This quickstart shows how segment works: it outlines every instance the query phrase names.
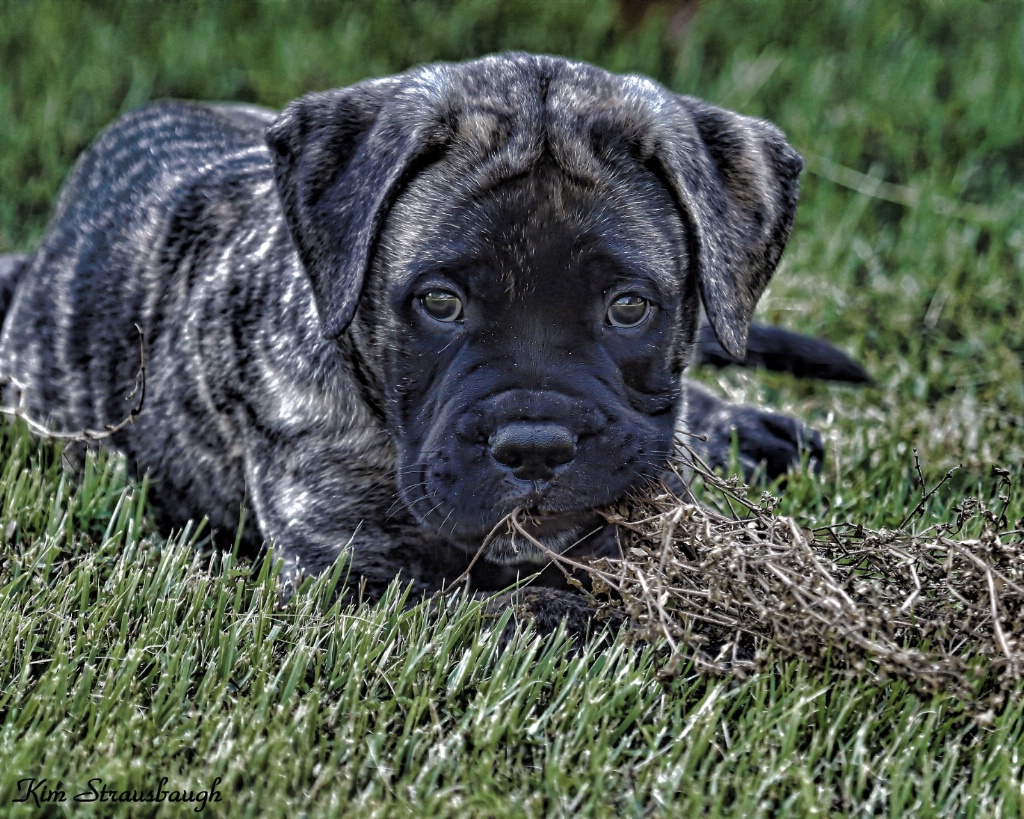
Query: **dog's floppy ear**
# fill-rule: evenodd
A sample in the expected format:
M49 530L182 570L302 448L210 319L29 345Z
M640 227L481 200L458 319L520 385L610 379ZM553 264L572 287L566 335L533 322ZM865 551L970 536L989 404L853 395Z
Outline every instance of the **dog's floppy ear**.
M798 177L804 163L798 153L787 143L782 133L772 124L717 108L694 98L671 95L672 103L658 112L654 156L690 223L697 276L705 311L716 336L723 348L739 360L744 358L748 329L757 303L775 269L790 232L798 199Z
M403 105L394 106L395 97L402 89L401 77L364 82L344 89L311 94L292 102L268 130L265 138L273 156L276 184L290 231L313 288L324 337L335 338L347 328L355 312L379 231L403 178L417 158L436 142L437 130L421 118L402 116Z

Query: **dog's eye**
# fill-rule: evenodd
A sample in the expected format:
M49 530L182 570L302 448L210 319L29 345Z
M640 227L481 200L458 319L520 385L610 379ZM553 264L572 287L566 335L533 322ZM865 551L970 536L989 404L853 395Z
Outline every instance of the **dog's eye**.
M421 303L426 313L435 320L443 322L453 322L459 320L463 313L463 307L461 299L450 291L431 291L421 297Z
M651 306L648 300L636 294L630 293L617 297L609 307L606 314L607 321L610 325L620 328L628 328L637 326L646 320L651 311Z

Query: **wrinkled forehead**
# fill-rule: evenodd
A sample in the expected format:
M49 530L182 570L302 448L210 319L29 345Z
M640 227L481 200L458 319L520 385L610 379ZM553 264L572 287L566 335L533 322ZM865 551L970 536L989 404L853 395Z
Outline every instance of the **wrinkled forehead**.
M391 269L391 281L398 286L424 269L458 264L459 258L504 258L509 275L529 271L531 254L558 252L570 254L589 248L620 256L625 264L642 264L648 277L660 279L671 290L686 262L684 227L678 208L661 179L643 161L658 89L646 79L615 76L590 66L528 55L514 55L451 66L427 66L402 92L421 96L419 103L435 112L449 136L444 148L406 182L391 208L377 249Z
M500 271L514 290L533 274L545 275L557 257L564 269L600 257L616 268L630 270L656 282L667 292L676 289L686 262L686 244L682 222L669 194L654 174L638 167L631 172L592 178L567 174L549 157L541 155L530 168L503 176L456 152L419 173L404 189L390 211L378 248L381 260L388 266L390 283L399 289L422 273L481 263Z
M422 170L406 185L391 208L378 245L378 258L389 268L389 284L400 289L421 273L483 263L501 273L512 290L550 269L553 256L566 268L599 256L613 267L641 274L669 292L677 288L687 264L684 225L671 196L655 174L640 166L605 169L603 173L577 174L568 173L544 152L525 165L514 165L498 153L485 156L455 146L447 155Z

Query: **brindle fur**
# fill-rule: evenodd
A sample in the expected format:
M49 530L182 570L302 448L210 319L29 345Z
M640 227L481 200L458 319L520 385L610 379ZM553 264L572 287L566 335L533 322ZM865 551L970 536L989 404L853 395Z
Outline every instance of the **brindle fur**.
M244 535L252 548L271 540L285 559L285 581L324 571L352 543L352 571L372 597L399 575L427 592L460 575L489 530L517 506L562 513L528 525L558 552L615 554L615 535L590 509L625 497L662 471L677 427L711 435L706 451L721 462L737 425L742 457L784 471L807 438L820 457L820 441L793 419L723 403L681 377L693 352L701 302L718 341L731 356L742 359L751 315L787 241L796 205L801 159L774 126L672 93L643 77L621 76L559 58L507 54L459 64L436 64L295 101L281 114L248 106L159 103L121 118L82 156L66 184L47 233L35 254L0 261L0 295L9 303L0 348L6 404L56 430L99 429L122 420L134 404L141 327L146 349L146 400L140 417L109 438L139 473L150 473L152 505L166 528L206 514L214 530L233 535L243 504L255 522ZM549 480L519 480L494 458L494 436L514 424L555 425L575 436L574 457ZM533 572L543 555L499 527L477 575L477 586L501 586L522 569ZM636 333L613 332L602 320L608 296L620 284L649 293L658 306L650 322ZM464 294L467 314L458 328L436 326L418 308L424 287L455 289ZM547 617L578 605L552 592Z

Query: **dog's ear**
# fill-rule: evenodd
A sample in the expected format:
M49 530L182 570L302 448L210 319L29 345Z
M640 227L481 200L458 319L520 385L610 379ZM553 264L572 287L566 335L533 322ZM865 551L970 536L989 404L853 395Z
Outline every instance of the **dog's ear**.
M757 303L775 269L790 232L796 208L802 159L773 124L717 108L694 98L671 95L672 105L665 106L658 114L653 155L688 220L699 287L708 319L721 346L738 360L744 358L748 329Z
M384 78L333 91L310 94L291 103L267 131L266 140L273 156L276 184L290 232L312 285L324 337L333 338L344 332L355 312L378 234L402 180L417 159L436 142L438 129L420 118L400 115L407 106L393 104L402 87L401 78Z

